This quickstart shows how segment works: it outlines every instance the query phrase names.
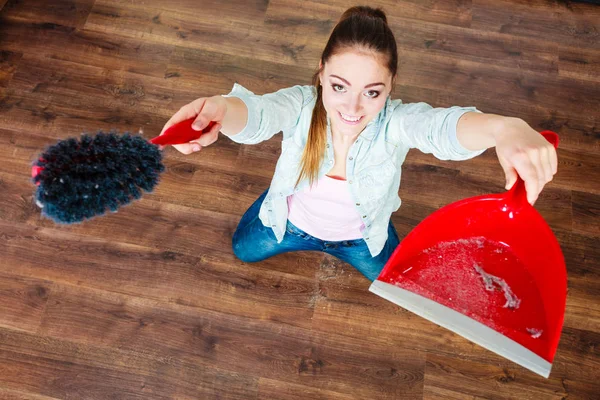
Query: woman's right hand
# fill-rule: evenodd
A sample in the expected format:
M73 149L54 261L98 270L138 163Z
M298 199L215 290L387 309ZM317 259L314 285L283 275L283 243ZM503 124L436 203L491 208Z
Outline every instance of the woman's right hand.
M196 117L191 127L195 130L200 131L207 127L210 122L214 120L215 124L211 130L203 134L200 138L187 143L173 146L177 150L186 155L198 151L203 147L207 146L215 142L218 138L219 132L222 126L221 123L227 111L227 101L221 96L215 96L207 98L199 98L184 106L170 118L161 131L161 135L171 126L188 119Z

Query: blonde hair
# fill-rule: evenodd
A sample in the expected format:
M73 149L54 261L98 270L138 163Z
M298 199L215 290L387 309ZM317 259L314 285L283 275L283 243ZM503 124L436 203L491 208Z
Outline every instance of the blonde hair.
M313 76L312 82L316 89L317 93L316 103L312 115L307 142L302 155L299 175L295 186L307 178L311 186L318 178L318 172L324 157L327 139L327 114L322 99L322 88L319 77L323 67L332 55L339 53L345 49L352 49L356 48L373 50L387 57L387 66L392 76L396 75L398 58L395 38L387 23L386 15L382 10L364 6L357 6L346 10L333 30L321 57L321 66Z

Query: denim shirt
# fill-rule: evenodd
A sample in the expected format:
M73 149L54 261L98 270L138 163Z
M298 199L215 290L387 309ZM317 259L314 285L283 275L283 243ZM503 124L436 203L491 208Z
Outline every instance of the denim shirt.
M456 129L459 118L466 112L480 112L473 107L434 108L425 103L403 104L401 100L388 98L384 107L374 119L370 121L349 150L346 163L346 177L351 196L364 223L362 234L372 256L379 255L387 239L388 224L392 213L400 207L401 201L398 194L401 175L401 166L409 150L415 148L443 160L465 160L481 154L484 150L468 151L457 140ZM245 103L248 109L248 122L241 132L230 137L235 143L254 144L267 140L282 131L282 149L268 193L259 212L259 218L264 225L271 228L279 242L283 241L288 215L287 197L309 185L307 179L294 188L299 173L302 154L307 140L312 114L316 101L316 91L314 86L295 86L264 95L256 95L237 83L226 97L237 97ZM334 156L330 125L328 118L326 153L318 174L319 179L334 166Z

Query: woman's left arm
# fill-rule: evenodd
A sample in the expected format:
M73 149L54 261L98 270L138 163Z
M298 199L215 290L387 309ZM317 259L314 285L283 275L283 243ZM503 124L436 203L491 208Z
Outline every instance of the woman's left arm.
M495 146L499 161L506 175L506 189L510 188L516 182L517 174L524 180L529 203L534 204L545 184L552 180L553 176L557 171L557 156L555 148L545 138L532 128L522 119L491 114L469 112L462 115L457 126L457 139L462 146L470 150L481 150Z

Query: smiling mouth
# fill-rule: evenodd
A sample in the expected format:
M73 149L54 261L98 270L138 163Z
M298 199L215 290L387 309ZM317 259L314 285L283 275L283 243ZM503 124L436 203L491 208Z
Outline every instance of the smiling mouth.
M353 117L342 113L338 111L338 113L343 121L349 124L357 124L362 120L363 116L357 117Z

